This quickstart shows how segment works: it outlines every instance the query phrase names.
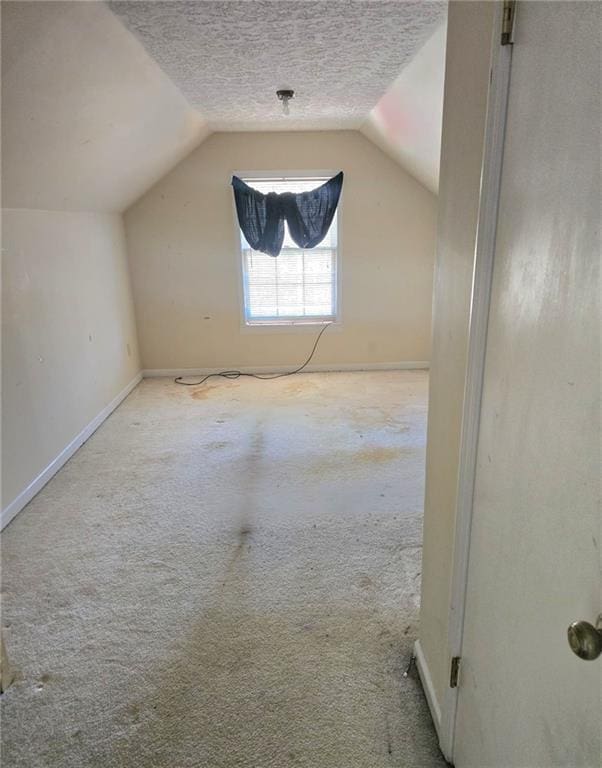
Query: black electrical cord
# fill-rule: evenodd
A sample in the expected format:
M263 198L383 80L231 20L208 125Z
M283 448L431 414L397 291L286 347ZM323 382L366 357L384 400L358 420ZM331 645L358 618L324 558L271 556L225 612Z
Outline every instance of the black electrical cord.
M183 377L177 377L174 379L175 383L187 386L198 386L202 384L212 377L219 377L231 380L237 379L241 377L249 377L263 380L267 380L290 376L299 373L309 364L313 357L317 348L319 342L323 334L332 323L329 322L321 329L315 341L310 354L303 364L294 370L288 372L260 375L262 374L246 373L236 370L228 370L220 372L207 374L200 381L192 382L183 381Z

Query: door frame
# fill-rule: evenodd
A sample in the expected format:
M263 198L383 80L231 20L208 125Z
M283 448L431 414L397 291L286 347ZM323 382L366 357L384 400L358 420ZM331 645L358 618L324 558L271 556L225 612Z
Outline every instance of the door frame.
M512 52L512 34L510 44L501 44L503 22L506 3L497 0L492 32L490 64L490 83L488 91L474 257L468 332L468 342L464 389L456 502L450 598L447 628L449 665L453 657L462 657L462 651L477 453L487 336L495 247ZM440 746L446 759L453 763L457 704L459 690L457 686L447 688L441 703Z

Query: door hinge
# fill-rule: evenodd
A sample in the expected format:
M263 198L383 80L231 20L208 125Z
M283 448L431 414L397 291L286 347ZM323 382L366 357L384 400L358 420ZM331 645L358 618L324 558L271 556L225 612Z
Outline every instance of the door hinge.
M514 25L516 13L516 0L504 0L503 5L502 31L501 34L501 45L510 45L514 42L513 37Z
M451 688L456 688L458 685L459 672L461 657L456 656L451 658L450 675L450 680L449 684Z

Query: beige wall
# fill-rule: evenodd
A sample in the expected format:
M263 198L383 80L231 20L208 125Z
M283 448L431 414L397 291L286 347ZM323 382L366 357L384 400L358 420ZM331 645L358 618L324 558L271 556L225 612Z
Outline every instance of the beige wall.
M424 361L430 358L432 272L435 242L436 198L357 131L292 133L225 133L213 135L126 212L125 219L142 362L145 369L279 365L294 365L306 357L316 330L276 332L263 329L241 330L239 283L240 255L230 182L233 170L344 170L346 176L341 209L342 329L327 331L314 362L328 364Z
M380 99L361 128L361 132L365 135L435 194L438 190L444 77L445 67L446 20L438 27Z
M447 645L447 634L461 427L467 355L468 329L487 95L489 78L489 63L494 4L487 2L453 2L449 5L437 240L433 302L433 345L431 365L426 474L423 569L420 627L420 640L439 703L448 684L450 662Z
M2 316L2 501L4 509L57 457L69 443L140 371L122 219L120 215L11 209L3 211Z
M103 2L1 2L2 30L2 190L3 207L81 211L122 211L204 138L208 128L170 80Z

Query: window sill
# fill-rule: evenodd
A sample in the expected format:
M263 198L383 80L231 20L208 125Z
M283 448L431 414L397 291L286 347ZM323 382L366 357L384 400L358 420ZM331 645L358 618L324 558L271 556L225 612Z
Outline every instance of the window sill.
M301 333L317 334L325 325L330 326L328 332L342 330L342 323L339 321L316 321L316 322L286 323L265 323L249 324L245 323L241 324L241 333L261 334L280 333L296 334Z

